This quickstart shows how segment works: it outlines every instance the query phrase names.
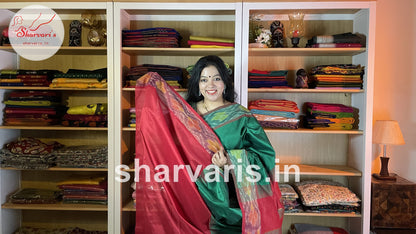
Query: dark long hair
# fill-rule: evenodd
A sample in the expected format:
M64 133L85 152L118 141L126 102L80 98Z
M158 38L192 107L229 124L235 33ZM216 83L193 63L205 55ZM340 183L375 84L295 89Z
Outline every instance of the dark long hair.
M195 103L200 101L205 98L200 94L199 89L200 76L203 69L208 66L212 65L216 67L225 85L225 91L223 95L224 100L233 103L235 99L234 87L232 78L228 71L228 69L221 58L217 56L213 55L209 55L199 59L194 66L191 72L191 77L188 83L188 89L186 101L189 103Z

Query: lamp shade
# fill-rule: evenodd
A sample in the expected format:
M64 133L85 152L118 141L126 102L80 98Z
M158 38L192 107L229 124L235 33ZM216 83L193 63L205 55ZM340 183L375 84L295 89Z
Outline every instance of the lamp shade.
M398 122L394 120L377 120L374 125L373 139L373 143L388 145L401 145L405 144L405 142L401 131Z

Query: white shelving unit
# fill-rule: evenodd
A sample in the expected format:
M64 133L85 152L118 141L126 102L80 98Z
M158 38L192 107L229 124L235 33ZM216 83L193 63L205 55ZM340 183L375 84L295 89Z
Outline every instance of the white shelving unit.
M113 162L108 156L108 168L99 169L61 168L55 167L44 170L25 170L14 168L0 168L1 180L0 184L1 200L1 217L0 221L1 233L7 234L12 233L22 226L45 227L50 228L79 227L91 230L105 230L112 234L113 212L114 199L113 192L113 181L109 178L108 189L108 205L56 204L14 204L8 202L8 196L19 188L31 187L57 189L56 184L61 180L67 179L74 175L87 175L98 174L113 178L113 170L107 170L114 167ZM107 35L113 35L112 14L112 2L39 2L35 4L47 7L55 11L61 17L65 30L65 36L62 47L54 56L43 61L29 61L17 55L11 46L0 46L0 69L30 69L34 70L43 69L59 70L65 72L70 68L90 70L107 67L108 79L108 86L113 88L113 72L112 68L113 48L113 41L111 36L107 38L107 46L99 47L91 47L86 40L88 29L83 28L82 47L68 47L69 22L73 20L81 20L81 14L90 11L103 17L106 22ZM113 144L107 143L113 142L113 115L114 111L113 102L108 101L108 97L113 96L113 90L109 88L101 89L81 89L37 87L0 87L1 102L0 107L2 111L5 107L3 102L9 92L20 90L56 91L63 95L63 104L81 105L93 102L101 102L108 103L109 112L108 119L109 124L107 128L81 127L66 127L58 125L46 126L3 126L3 111L0 117L0 147L20 137L33 137L47 141L57 141L65 145L99 144L108 144L109 155L113 155ZM29 2L1 2L0 7L0 29L7 27L14 14L21 9L35 3Z
M289 228L291 223L300 222L312 222L318 224L342 227L353 233L368 233L370 229L370 213L371 151L372 115L374 68L375 2L282 2L248 2L243 4L242 70L241 103L247 106L249 101L263 98L268 99L283 99L295 101L302 113L304 102L339 103L358 108L359 121L358 128L348 131L299 129L293 130L265 129L276 151L281 173L283 165L298 165L300 170L300 181L313 178L334 180L345 184L360 197L362 201L361 214L316 214L302 213L285 215L283 232ZM262 89L248 88L248 71L253 69L264 70L289 70L288 80L294 86L295 74L298 69L303 68L309 71L313 66L330 64L359 64L365 67L364 84L362 90L325 90L309 89L305 90L297 89ZM280 20L285 27L289 27L288 14L300 11L305 14L305 37L301 39L299 47L305 47L306 40L316 35L329 35L348 32L364 34L367 39L366 48L249 48L249 20L252 15L261 15L261 24L267 28L273 20ZM280 182L294 183L293 171L289 176L289 181L284 181L281 174ZM286 41L288 47L292 47L290 41Z
M122 123L117 126L116 147L115 151L117 152L116 164L128 165L131 170L126 170L133 175L134 171L133 164L135 149L134 145L135 129L128 127L129 108L134 107L134 88L127 88L123 86L123 78L126 70L133 66L144 64L163 64L185 68L189 65L193 65L197 59L206 55L215 54L220 56L235 69L234 77L240 77L241 36L241 9L242 3L145 3L120 3L116 2L114 6L115 44L115 74L120 78L115 85L120 92L116 93L115 100L119 108L116 112L116 118ZM180 48L122 47L121 35L122 29L142 29L152 27L168 27L173 28L183 36ZM120 214L115 221L115 229L122 233L134 231L135 221L135 210L131 196L132 190L129 183L116 184L115 190L116 197L120 198L115 209ZM190 47L186 44L190 35L210 37L231 38L235 39L235 49L209 48L199 49ZM235 79L236 87L240 86L240 79ZM178 89L177 91L183 94L187 89Z

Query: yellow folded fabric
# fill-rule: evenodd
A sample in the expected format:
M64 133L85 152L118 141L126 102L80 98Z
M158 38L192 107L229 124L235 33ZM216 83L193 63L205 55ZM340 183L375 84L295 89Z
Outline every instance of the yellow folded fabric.
M107 81L108 80L104 79L100 82L96 81L98 80L94 78L75 78L77 79L71 78L54 78L52 81L52 83L106 83Z
M189 47L194 48L235 48L231 46L224 46L208 45L192 45Z
M67 110L67 114L78 115L92 115L103 114L107 114L107 103L100 103L98 104L94 104L75 106L71 107Z
M107 83L101 83L95 82L97 83L52 83L48 86L51 88L77 88L81 89L94 88L107 88Z
M98 185L103 181L105 180L105 177L77 177L79 178L75 178L62 181L57 184L60 185L77 184L90 185Z
M219 42L234 43L234 39L220 38L210 37L194 36L190 36L190 40L203 41Z

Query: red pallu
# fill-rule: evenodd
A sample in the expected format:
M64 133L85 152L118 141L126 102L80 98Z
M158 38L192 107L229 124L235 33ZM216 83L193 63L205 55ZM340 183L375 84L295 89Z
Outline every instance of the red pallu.
M198 114L186 112L193 111L190 105L186 106L184 100L179 101L180 94L172 95L164 100L166 90L171 88L160 79L157 84L152 84L140 82L136 88L136 133L136 167L138 161L140 166L147 165L150 169L150 180L146 181L144 168L138 171L135 167L139 177L136 186L136 233L209 233L210 212L200 195L195 184L187 174L186 170L179 170L178 177L178 182L174 182L173 168L177 165L190 165L194 173L200 164L201 170L211 163L211 155L219 149L220 143L216 136ZM156 182L154 178L158 164L169 167L169 178L172 182ZM189 127L199 131L200 138L196 139L194 134L189 132ZM157 73L148 73L139 80L150 79L151 74L157 76ZM206 145L200 145L203 140ZM170 93L175 91L171 89ZM159 96L160 92L164 93Z

